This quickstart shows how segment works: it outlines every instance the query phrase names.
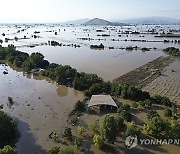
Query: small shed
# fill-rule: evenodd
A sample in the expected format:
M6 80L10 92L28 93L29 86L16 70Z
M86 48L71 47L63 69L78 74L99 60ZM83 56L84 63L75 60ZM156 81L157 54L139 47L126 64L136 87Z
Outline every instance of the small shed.
M117 109L118 107L117 105L110 95L92 95L92 96L88 104L88 108L95 110L101 111L99 110L105 109L105 110L110 108L111 110L113 109Z

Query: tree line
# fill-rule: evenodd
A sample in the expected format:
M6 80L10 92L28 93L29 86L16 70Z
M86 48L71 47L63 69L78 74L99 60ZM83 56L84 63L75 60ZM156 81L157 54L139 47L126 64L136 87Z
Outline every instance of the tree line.
M65 65L65 66L54 63L50 63L46 60L44 60L44 56L40 53L39 52L33 53L30 55L27 53L21 52L17 50L16 49L14 45L8 45L8 47L4 47L0 46L0 60L6 60L12 63L16 66L22 68L25 72L29 72L34 68L41 68L45 70L41 71L41 75L42 75L56 81L58 84L65 85L71 87L72 87L77 90L84 91L85 95L89 97L92 95L99 94L109 94L113 96L120 97L136 101L141 101L148 100L153 101L155 100L151 98L149 93L147 92L132 86L125 83L119 84L113 82L107 81L107 82L102 79L102 78L95 74L90 74L82 72L78 72L76 69L71 67L72 66ZM169 99L164 99L163 97L163 101L168 101L169 103Z

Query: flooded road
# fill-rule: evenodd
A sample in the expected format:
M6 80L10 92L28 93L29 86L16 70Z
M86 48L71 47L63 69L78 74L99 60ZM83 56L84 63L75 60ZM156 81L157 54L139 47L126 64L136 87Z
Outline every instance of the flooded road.
M4 104L3 110L11 116L17 119L19 125L19 129L21 133L21 137L17 145L17 149L19 154L31 154L46 153L46 151L56 145L52 139L49 139L48 135L53 131L62 136L62 130L65 126L68 114L73 108L76 101L83 98L83 94L80 92L68 87L58 85L54 82L45 80L40 77L34 76L26 76L21 72L17 72L9 67L8 66L0 65L0 96L1 100L0 104ZM14 101L14 105L10 107L7 104L7 99L9 96L13 98ZM8 69L8 74L6 75L3 74L4 69Z

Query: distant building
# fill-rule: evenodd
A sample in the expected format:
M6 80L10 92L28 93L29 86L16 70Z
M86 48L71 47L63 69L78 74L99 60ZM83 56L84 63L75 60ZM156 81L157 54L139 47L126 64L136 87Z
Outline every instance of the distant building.
M113 110L117 110L118 106L117 105L110 95L92 95L91 99L90 100L88 105L88 109L94 110L99 112L103 110L109 109Z

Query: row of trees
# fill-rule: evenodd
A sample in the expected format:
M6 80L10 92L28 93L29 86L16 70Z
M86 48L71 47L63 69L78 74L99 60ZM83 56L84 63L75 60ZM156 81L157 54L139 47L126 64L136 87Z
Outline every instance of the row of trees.
M0 111L0 148L2 148L7 145L14 145L17 141L19 137L19 134L17 126L17 122L10 117L5 114L4 112Z
M176 138L176 139L180 138L180 122L178 118L178 120L174 118L173 117L170 121L162 119L157 112L158 111L153 111L149 110L147 113L147 119L148 119L150 123L144 125L143 129L146 134L151 134L157 136L163 136L169 138ZM165 111L165 114L169 114L170 113L166 113L167 112L169 112L169 110L165 110Z
M103 81L103 79L95 74L88 74L83 72L79 72L75 69L67 65L63 66L58 64L53 63L51 64L46 60L44 60L44 56L40 53L36 52L37 53L32 53L30 56L26 53L21 52L16 50L16 48L12 45L7 46L9 47L4 47L0 46L0 60L7 60L12 63L19 67L23 67L24 71L29 72L33 68L46 68L40 73L44 76L56 81L59 85L60 84L68 86L73 87L78 90L84 91L86 96L90 97L91 95L96 94L109 94L113 96L117 96L117 97L121 96L122 98L129 99L137 101L142 101L147 100L145 103L149 103L148 100L155 101L155 102L165 104L163 105L169 106L171 105L171 101L167 98L158 96L158 97L152 99L149 94L148 92L140 90L141 89L136 88L125 83L120 85L112 82L107 82ZM143 106L143 102L139 102L142 103Z
M23 52L17 51L14 45L8 45L8 47L4 47L0 46L0 60L5 60L9 61L9 62L14 64L15 66L23 68L24 71L29 72L34 68L45 68L49 66L49 62L46 60L44 60L44 56L40 53L36 52L37 53L32 53L29 57L29 54Z
M174 56L178 56L179 57L180 56L180 52L179 48L171 47L169 47L163 50L163 51L170 55Z
M130 99L138 101L143 100L151 98L150 97L149 93L136 88L131 86L127 84L123 84L119 85L108 81L108 82L103 81L103 79L94 74L89 74L82 72L77 72L77 70L68 66L64 66L53 63L49 65L49 67L41 72L42 75L56 81L58 83L64 85L73 87L77 90L79 90L84 91L86 96L90 97L91 95L98 94L110 94L114 96L120 96L127 99Z

